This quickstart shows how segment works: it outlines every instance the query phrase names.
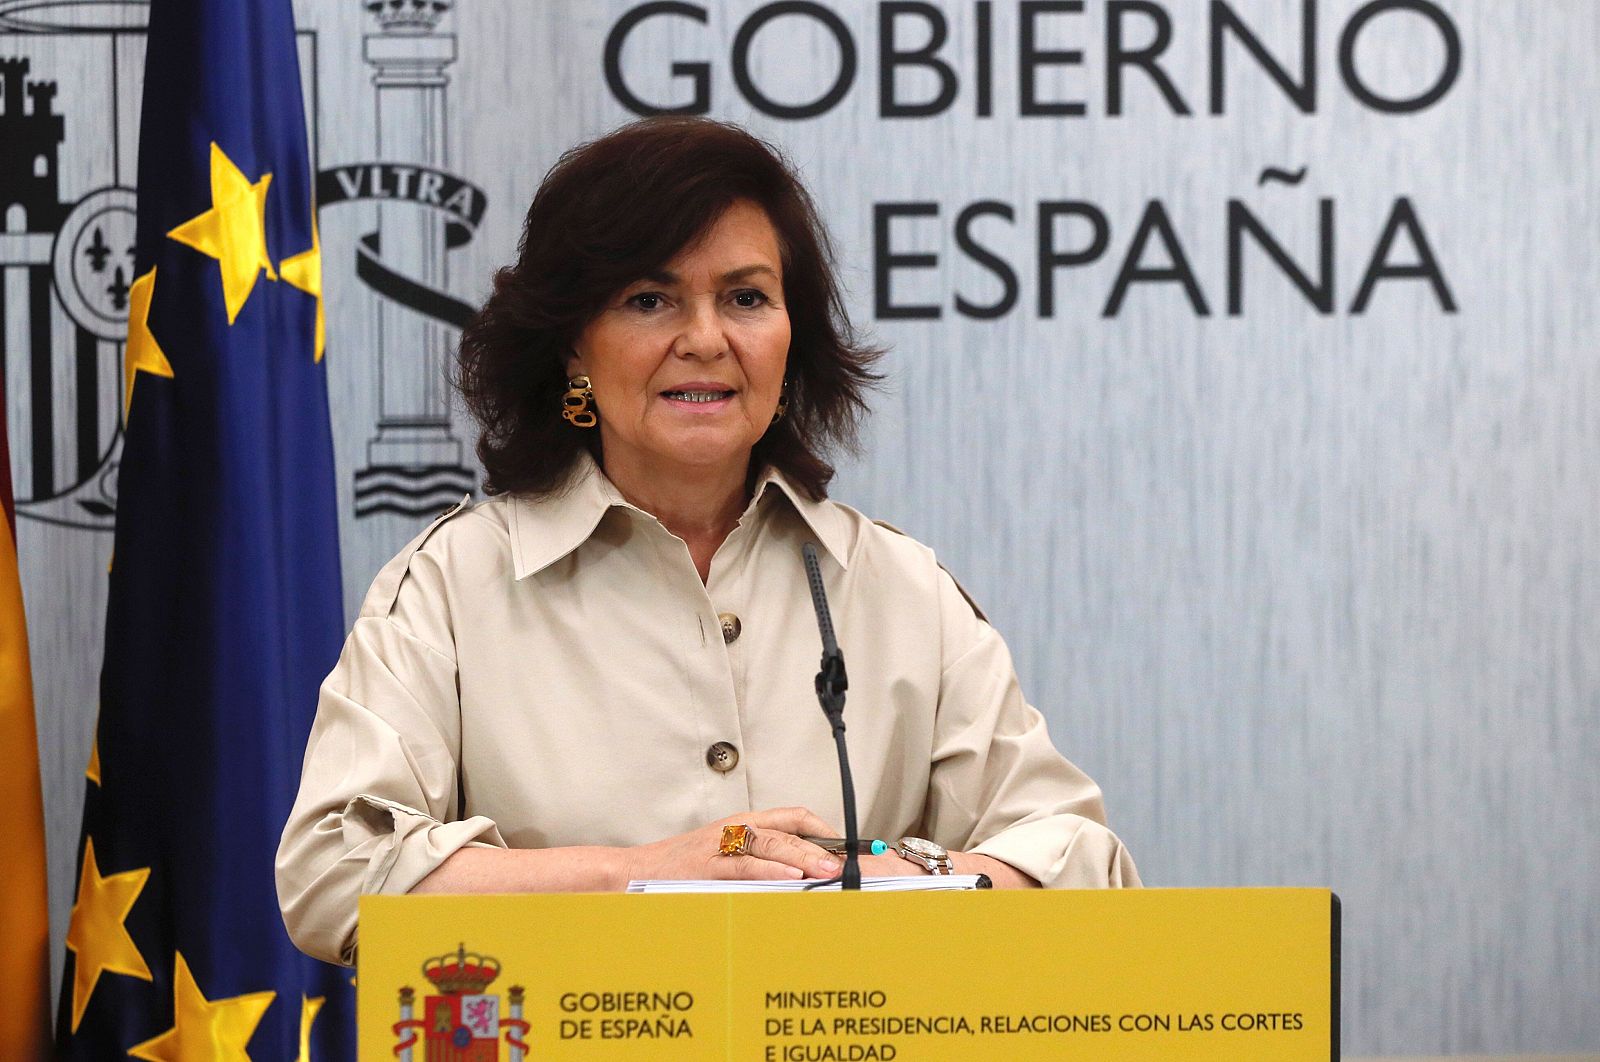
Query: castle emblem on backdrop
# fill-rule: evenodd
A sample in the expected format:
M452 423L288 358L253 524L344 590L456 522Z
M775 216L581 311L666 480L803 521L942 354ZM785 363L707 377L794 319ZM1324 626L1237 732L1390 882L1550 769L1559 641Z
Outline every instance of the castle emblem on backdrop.
M70 3L65 0L0 0L0 227L0 331L4 340L4 376L18 516L73 527L108 531L113 525L120 432L121 363L134 261L136 133L147 5L141 2Z
M378 30L363 37L363 58L373 71L379 161L342 164L319 172L317 188L319 207L364 200L375 209L375 228L360 238L355 255L356 274L374 295L376 374L378 419L353 479L356 516L387 512L411 516L433 514L475 486L462 441L451 432L449 369L455 334L473 313L473 307L448 293L448 252L472 240L487 202L482 189L447 171L446 119L449 67L456 59L456 35L437 31L453 0L366 0Z
M108 531L114 526L117 468L121 444L121 366L133 265L138 124L148 3L143 0L0 0L0 244L0 336L18 515L70 527ZM356 247L354 269L374 297L373 351L379 415L355 470L355 513L431 514L474 487L464 444L451 430L448 367L455 334L473 309L448 293L448 253L473 239L487 203L482 189L448 172L445 132L449 67L456 59L456 37L437 30L451 0L362 0L376 26L363 40L363 59L372 71L377 120L376 160L320 170L316 187L320 206L363 201L376 220ZM317 32L302 29L302 79L314 80Z
M499 1043L502 1033L509 1048L509 1062L524 1062L530 1049L525 1041L531 1025L524 1018L524 988L512 985L507 994L507 1017L500 1016L500 996L486 991L502 972L496 959L467 951L462 943L456 953L448 953L424 961L421 971L437 991L425 998L422 1018L415 1017L415 990L408 986L399 989L399 1020L392 1027L398 1042L393 1051L399 1062L416 1062L448 1059L452 1062L500 1062ZM424 1047L419 1056L415 1049L420 1039Z

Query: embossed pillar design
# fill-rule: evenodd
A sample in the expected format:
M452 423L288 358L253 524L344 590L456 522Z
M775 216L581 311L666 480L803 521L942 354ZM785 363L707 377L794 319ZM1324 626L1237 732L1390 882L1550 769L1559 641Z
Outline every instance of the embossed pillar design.
M463 445L451 434L448 363L453 347L453 328L391 298L380 298L375 308L379 366L379 415L376 435L368 442L367 455L370 467L431 468L460 467ZM436 32L437 23L449 6L444 0L428 0L422 3L366 3L379 22L380 31L364 37L364 58L373 68L372 82L376 93L378 154L384 160L444 169L447 162L446 111L447 68L456 58L456 35ZM444 290L447 279L446 216L409 200L406 189L390 188L394 200L377 204L376 253L390 269L433 291Z

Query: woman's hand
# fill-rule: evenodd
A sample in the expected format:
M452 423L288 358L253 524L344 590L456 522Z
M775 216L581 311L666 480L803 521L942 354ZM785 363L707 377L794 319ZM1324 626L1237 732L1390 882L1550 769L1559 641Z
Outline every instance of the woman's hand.
M805 877L828 879L840 873L840 859L798 835L827 836L837 832L805 808L782 808L738 814L678 836L631 848L576 847L545 849L512 849L473 847L460 849L409 891L418 893L565 892L623 890L631 879L738 879L793 880ZM1037 882L1005 863L979 854L950 852L956 874L988 873L996 888L1037 887ZM926 875L924 867L895 855L859 857L863 876ZM723 825L742 824L753 827L753 837L746 855L724 856L717 853Z
M741 813L677 836L623 850L625 885L627 880L666 879L740 879L785 880L834 877L841 867L839 859L815 844L802 840L799 835L825 836L832 832L825 822L805 808L791 807ZM745 855L723 856L718 851L723 825L742 824L751 827L753 835Z

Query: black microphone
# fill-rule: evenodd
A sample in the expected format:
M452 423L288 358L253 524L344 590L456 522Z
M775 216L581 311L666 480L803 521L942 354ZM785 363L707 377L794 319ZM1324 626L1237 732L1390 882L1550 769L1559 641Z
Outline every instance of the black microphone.
M860 890L859 842L854 788L848 760L843 715L847 678L843 656L837 644L814 544L804 543L802 550L822 644L821 667L815 679L815 687L819 703L832 728L839 760L845 820L846 848L843 869L838 881L844 890Z

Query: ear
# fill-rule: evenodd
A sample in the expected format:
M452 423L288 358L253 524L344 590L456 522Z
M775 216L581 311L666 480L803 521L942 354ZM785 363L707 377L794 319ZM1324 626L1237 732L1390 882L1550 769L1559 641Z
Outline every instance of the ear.
M582 374L582 357L576 349L573 349L566 359L566 374L569 379Z

